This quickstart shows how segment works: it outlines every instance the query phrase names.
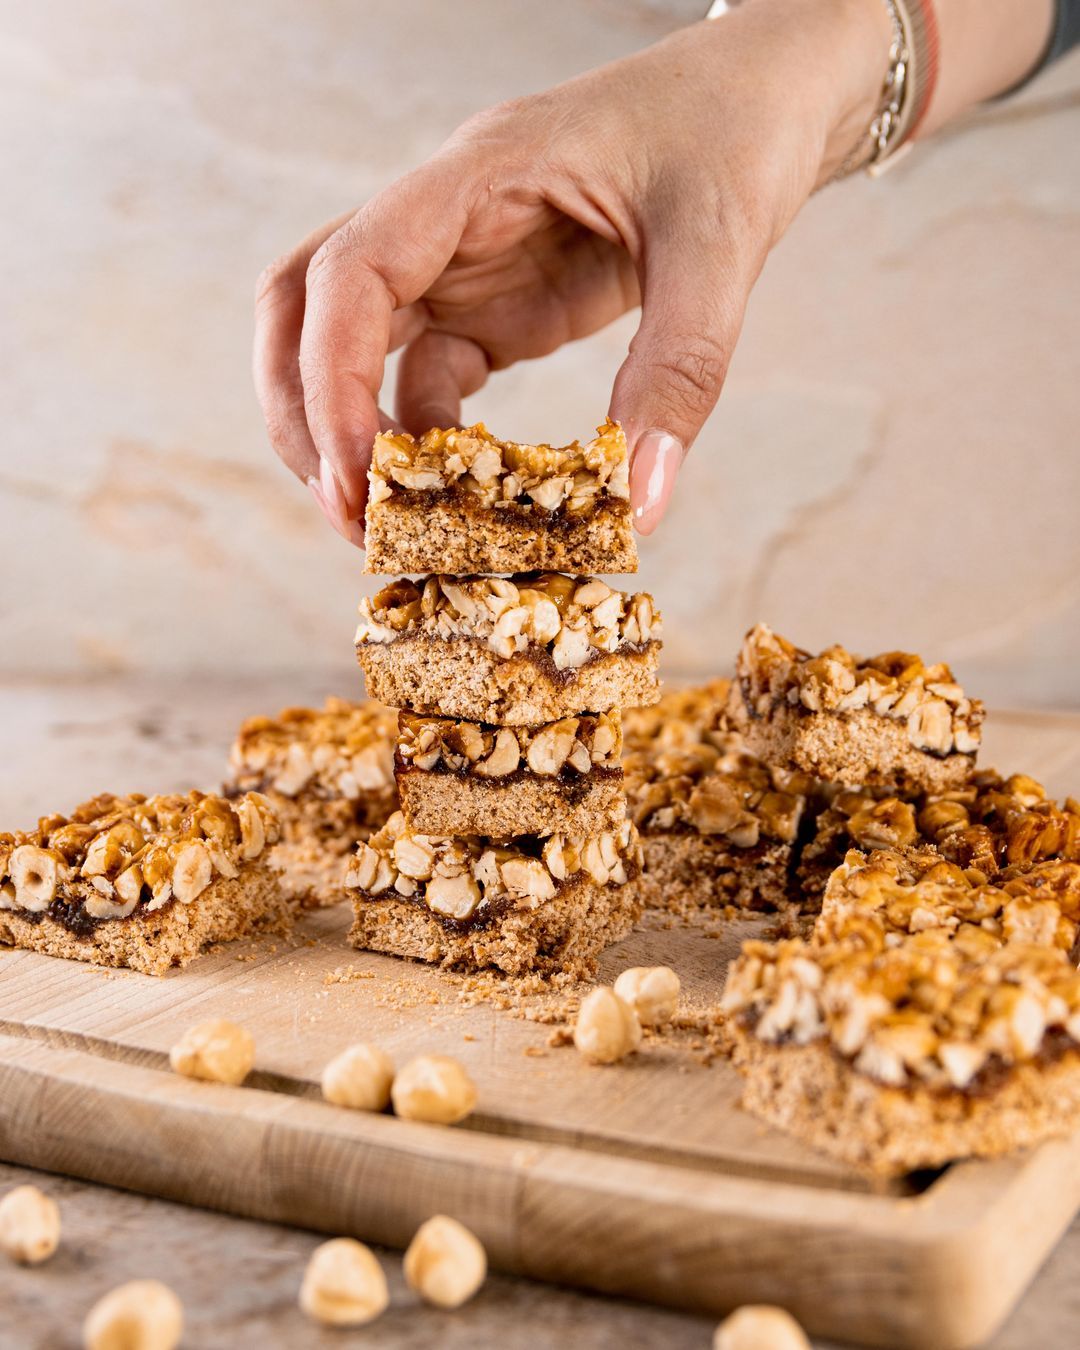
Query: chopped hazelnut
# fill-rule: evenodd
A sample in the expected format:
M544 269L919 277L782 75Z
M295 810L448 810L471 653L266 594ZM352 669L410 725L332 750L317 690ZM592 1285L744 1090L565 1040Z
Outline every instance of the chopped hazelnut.
M612 989L606 986L599 986L591 991L582 1002L573 1033L574 1044L582 1055L591 1062L599 1064L614 1063L637 1049L641 1041L641 1027L637 1012Z
M471 1231L451 1217L438 1215L425 1222L416 1233L405 1254L404 1271L407 1283L429 1303L448 1309L459 1308L477 1292L486 1277L487 1261L484 1247Z
M670 1022L677 1008L680 991L680 981L678 976L669 966L629 968L621 973L614 983L614 992L635 1010L642 1026L657 1026Z
M86 1318L83 1328L83 1344L86 1350L172 1350L180 1343L183 1327L183 1312L181 1303L173 1291L161 1282L154 1280L137 1280L122 1285L112 1290L96 1303Z
M455 1124L473 1112L477 1099L476 1087L461 1064L449 1056L432 1055L417 1057L407 1063L394 1078L391 1093L395 1113L404 1119L442 1124Z
M781 1308L765 1305L747 1305L738 1309L722 1322L714 1333L713 1350L810 1350L809 1342L799 1325L791 1315Z
M328 1325L355 1326L366 1324L380 1315L388 1307L389 1295L385 1275L374 1253L366 1246L350 1238L337 1238L324 1243L315 1249L305 1271L299 1296L300 1308L315 1320Z
M188 1029L170 1051L170 1064L175 1072L192 1078L235 1085L242 1083L253 1067L255 1055L255 1044L252 1035L244 1028L225 1020L216 1020L197 1025Z
M60 1214L56 1202L33 1185L23 1185L10 1190L0 1201L0 1250L11 1259L23 1264L34 1265L44 1262L56 1252L60 1236Z
M323 1096L328 1102L355 1109L378 1112L385 1110L390 1101L390 1091L394 1073L394 1064L385 1052L373 1045L360 1043L349 1047L327 1064L323 1072L321 1082Z

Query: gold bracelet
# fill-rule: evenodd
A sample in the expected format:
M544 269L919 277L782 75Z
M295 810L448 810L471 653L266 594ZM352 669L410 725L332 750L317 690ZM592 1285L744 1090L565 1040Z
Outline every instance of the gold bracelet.
M838 181L862 169L875 176L880 173L903 141L914 104L909 95L915 84L911 53L910 20L906 10L898 0L883 0L890 19L892 30L888 64L879 102L867 131L842 163L830 181Z

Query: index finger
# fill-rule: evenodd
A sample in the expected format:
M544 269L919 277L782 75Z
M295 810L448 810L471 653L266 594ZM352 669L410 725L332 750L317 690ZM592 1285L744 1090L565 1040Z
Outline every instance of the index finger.
M417 301L445 269L457 249L468 218L469 196L457 156L435 159L378 195L320 247L307 269L307 300L300 345L300 368L308 427L319 455L330 462L343 489L351 518L360 519L366 496L366 473L378 425L377 396L382 383L393 313Z

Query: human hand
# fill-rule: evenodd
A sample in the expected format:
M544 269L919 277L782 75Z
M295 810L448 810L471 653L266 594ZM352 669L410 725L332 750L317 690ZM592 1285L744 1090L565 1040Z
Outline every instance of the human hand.
M372 441L391 421L376 407L386 355L402 346L395 414L408 431L458 424L461 399L481 389L490 373L596 331L640 302L641 323L615 381L609 412L624 425L632 450L631 497L637 529L651 532L667 505L679 466L719 396L752 286L771 248L815 186L826 182L870 121L887 63L890 28L881 0L756 0L719 21L695 25L644 51L539 94L496 107L467 121L432 158L353 213L314 233L263 273L257 291L255 378L271 441L280 458L310 487L336 529L359 545Z

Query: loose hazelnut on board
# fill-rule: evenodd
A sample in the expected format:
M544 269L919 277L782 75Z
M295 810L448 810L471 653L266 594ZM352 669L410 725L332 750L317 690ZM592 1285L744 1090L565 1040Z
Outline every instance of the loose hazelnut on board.
M714 1335L713 1350L810 1350L809 1342L801 1328L792 1316L781 1308L767 1305L747 1305L736 1310L718 1326Z
M391 1092L394 1110L398 1116L409 1120L452 1125L467 1117L477 1104L477 1090L462 1065L451 1057L434 1055L417 1057L406 1064L394 1079Z
M582 1002L573 1033L574 1044L582 1055L592 1063L603 1064L614 1063L637 1049L641 1041L641 1027L637 1012L608 986L599 986L591 991Z
M252 1036L246 1029L226 1020L214 1020L189 1028L170 1050L170 1064L174 1071L187 1077L233 1085L241 1084L253 1067L255 1055L255 1044Z
M334 1104L367 1111L381 1112L389 1105L394 1066L389 1056L378 1047L368 1044L356 1044L346 1049L327 1064L323 1071L321 1083L324 1099Z
M447 1309L455 1309L461 1306L477 1292L486 1277L487 1261L484 1247L471 1231L452 1217L437 1215L425 1222L416 1233L405 1254L404 1273L408 1284L428 1303Z
M366 1246L350 1238L337 1238L322 1244L313 1252L304 1274L299 1297L300 1308L314 1319L327 1325L356 1326L371 1322L388 1307L389 1295L385 1275L374 1253Z
M56 1202L33 1185L23 1185L8 1191L0 1201L0 1251L13 1260L23 1264L35 1265L45 1261L56 1251L60 1236L60 1214Z
M680 981L678 976L669 966L629 968L621 973L614 983L614 992L637 1012L640 1023L644 1026L658 1026L670 1022L676 1011L680 992Z
M138 1280L117 1287L100 1299L90 1311L83 1325L83 1344L86 1350L173 1350L180 1342L183 1326L182 1304L170 1288L156 1280Z

